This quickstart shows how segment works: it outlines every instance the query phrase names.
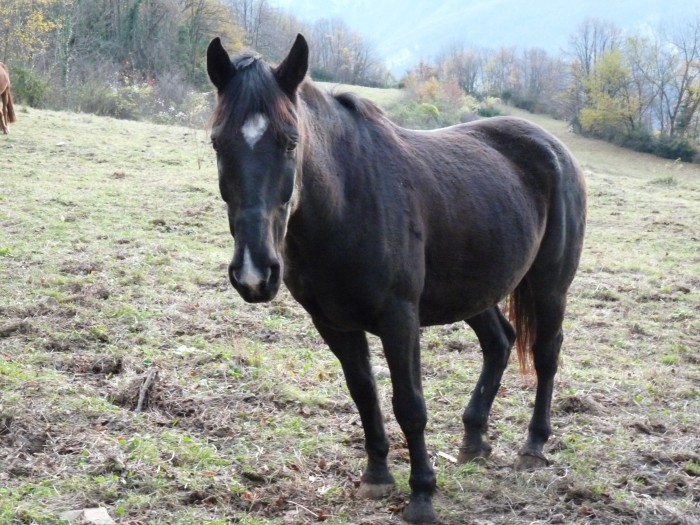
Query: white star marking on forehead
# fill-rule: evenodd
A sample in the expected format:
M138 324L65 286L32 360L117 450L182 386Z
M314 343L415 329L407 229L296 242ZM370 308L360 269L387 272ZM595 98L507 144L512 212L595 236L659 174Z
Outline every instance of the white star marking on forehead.
M251 148L251 150L264 134L268 127L269 121L265 115L258 113L249 117L241 128L241 131L246 141Z

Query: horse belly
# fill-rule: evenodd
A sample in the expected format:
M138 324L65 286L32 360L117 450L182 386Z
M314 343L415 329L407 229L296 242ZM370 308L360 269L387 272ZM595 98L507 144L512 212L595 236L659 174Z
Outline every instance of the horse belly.
M448 324L468 319L496 305L513 291L526 272L522 271L514 274L510 278L499 281L487 282L478 280L466 279L460 282L449 282L432 283L426 282L426 286L420 302L420 320L422 326L426 326Z
M420 316L422 325L445 324L467 319L497 304L511 293L525 276L536 257L544 230L544 225L535 213L528 212L509 221L502 216L498 227L490 230L474 231L460 238L454 234L447 242L439 242L426 246L426 274L420 301Z

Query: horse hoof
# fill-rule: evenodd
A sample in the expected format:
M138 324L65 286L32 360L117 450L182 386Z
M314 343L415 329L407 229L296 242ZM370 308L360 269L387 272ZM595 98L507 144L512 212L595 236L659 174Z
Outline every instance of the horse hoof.
M549 465L549 462L543 454L538 452L520 452L514 468L519 471L528 470L533 470L545 467Z
M394 484L374 484L362 482L357 492L357 496L363 499L377 500L384 498L390 494L394 488Z
M433 508L430 496L412 496L408 504L403 513L403 520L414 525L433 525L437 520L437 518Z
M470 462L484 462L491 454L492 450L491 446L483 442L480 447L466 447L464 446L460 447L457 462L461 465Z

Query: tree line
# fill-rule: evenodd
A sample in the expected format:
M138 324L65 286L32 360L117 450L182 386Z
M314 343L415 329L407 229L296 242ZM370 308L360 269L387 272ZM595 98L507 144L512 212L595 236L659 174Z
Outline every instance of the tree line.
M0 4L0 59L11 67L14 90L19 101L37 107L63 108L127 118L150 118L164 122L179 121L205 111L207 104L202 92L210 91L205 69L205 49L214 36L222 37L229 51L236 52L248 47L274 62L281 60L298 32L306 33L314 50L311 71L315 78L348 83L380 86L386 84L389 73L369 42L339 20L322 20L309 25L264 0L3 0Z
M672 27L638 34L626 34L611 22L592 18L584 20L570 36L568 49L557 55L548 54L545 50L534 48L519 51L511 46L493 50L469 48L459 44L450 46L431 62L421 62L406 75L404 82L421 100L445 103L451 92L453 101L464 102L464 98L454 99L454 93L466 93L481 100L493 97L530 111L547 113L570 122L574 131L614 142L620 145L674 159L697 160L700 141L700 16L694 16Z

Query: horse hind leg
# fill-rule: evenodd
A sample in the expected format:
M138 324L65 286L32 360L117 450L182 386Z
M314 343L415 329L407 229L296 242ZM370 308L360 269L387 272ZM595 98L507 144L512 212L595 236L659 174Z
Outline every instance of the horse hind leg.
M17 119L16 118L16 114L14 108L13 100L11 91L9 87L8 87L5 94L7 98L6 98L5 102L6 114L6 123L15 123ZM8 130L9 132L9 125Z
M533 304L536 315L536 326L532 350L534 365L537 377L537 385L534 410L528 429L528 435L525 445L520 449L516 468L520 470L538 468L550 464L544 454L543 449L551 434L551 423L550 418L551 404L554 386L554 378L558 368L560 351L563 339L563 333L562 326L566 303L566 292L560 293L541 294L533 298Z
M7 99L7 93L5 90L0 96L0 129L2 129L3 134L9 134L9 129L7 123L8 120L7 111L8 104Z
M500 386L501 380L509 359L510 354L515 338L515 331L496 306L466 321L478 337L483 354L483 363L481 373L470 400L463 414L463 421L465 432L462 444L459 450L458 462L462 463L490 456L491 447L485 439L488 425L488 420L492 405Z
M586 216L586 192L582 174L573 161L562 157L559 164L561 168L553 179L556 183L550 206L547 228L534 263L512 296L512 303L518 340L518 351L522 361L530 352L537 377L537 385L534 410L528 429L528 436L525 444L519 452L516 468L525 469L546 466L548 462L543 452L544 446L551 434L550 414L555 375L557 371L563 338L562 328L566 307L567 293L576 273L582 251Z

